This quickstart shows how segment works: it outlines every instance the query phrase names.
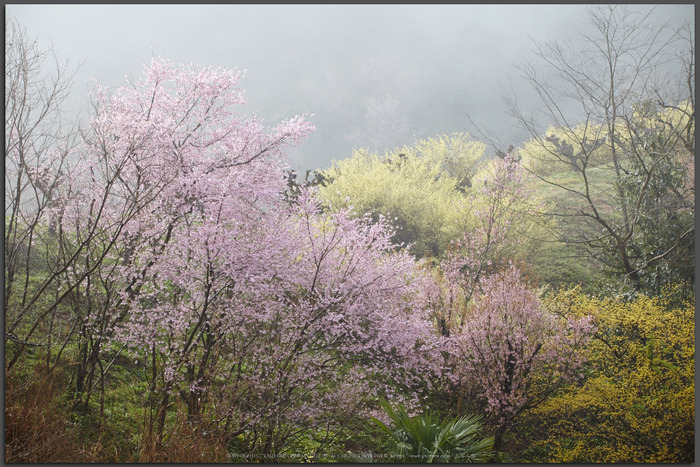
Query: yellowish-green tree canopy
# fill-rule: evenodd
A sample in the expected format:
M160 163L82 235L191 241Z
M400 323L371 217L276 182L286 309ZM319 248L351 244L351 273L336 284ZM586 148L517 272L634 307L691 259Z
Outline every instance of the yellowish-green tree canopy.
M331 181L319 190L320 198L332 208L351 205L358 214L370 212L377 216L381 214L391 218L396 230L394 240L401 243L411 244L410 251L418 257L439 256L451 240L457 237L464 225L457 225L457 219L465 219L461 203L484 159L485 144L471 139L467 133L457 133L449 136L443 135L418 141L414 145L393 149L383 156L363 150L356 150L350 158L338 161L322 175Z
M584 167L589 168L598 167L612 162L611 153L605 131L601 125L589 122L585 124L582 123L572 128L560 127L550 127L544 134L527 141L517 151L522 163L528 170L541 177L546 177L582 169Z

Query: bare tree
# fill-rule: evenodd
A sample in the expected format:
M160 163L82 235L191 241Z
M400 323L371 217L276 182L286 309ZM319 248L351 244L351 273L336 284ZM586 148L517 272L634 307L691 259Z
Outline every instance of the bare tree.
M124 317L115 294L115 257L127 262L129 241L122 241L124 226L154 198L162 185L150 187L129 187L136 192L132 196L119 198L116 194L134 183L123 178L122 169L129 161L129 153L120 158L100 153L99 148L107 147L104 141L94 141L94 131L82 131L75 121L68 123L62 112L75 72L50 49L42 49L15 20L8 18L6 24L5 130L5 325L6 371L10 372L28 348L45 348L47 367L60 361L64 349L71 343L77 344L79 361L76 366L76 398L86 397L86 402L104 375L100 353L105 327ZM113 198L121 199L119 217L107 219L108 207L114 204ZM90 159L96 163L86 162L87 149L102 156ZM66 210L72 210L70 223L65 221ZM97 187L96 191L88 192L86 184Z
M42 50L38 45L15 20L8 17L6 21L5 86L5 278L4 302L6 322L20 322L31 313L32 291L37 289L31 284L42 252L34 248L39 237L55 236L56 225L52 223L47 230L42 228L42 222L55 207L58 191L69 170L69 156L79 140L76 123L67 123L62 114L61 108L69 92L75 72L50 49ZM50 342L26 342L18 337L11 327L5 327L5 344L9 340L22 347L28 345L49 345ZM42 285L45 292L52 283L48 281ZM50 341L50 332L44 335Z
M688 24L675 31L668 25L659 26L653 22L654 8L642 15L628 6L606 5L589 10L589 32L580 33L581 42L556 42L535 47L537 62L518 66L521 75L538 94L541 105L538 114L544 122L519 107L514 96L505 97L509 112L530 135L545 165L561 167L568 176L534 171L540 179L565 193L568 203L553 213L577 228L562 240L583 246L589 254L639 286L644 274L683 249L686 253L682 260L688 262L694 239L694 194L694 186L686 175L692 172L694 147L694 28ZM654 232L649 225L664 222L664 232ZM556 134L542 134L542 123L556 130Z

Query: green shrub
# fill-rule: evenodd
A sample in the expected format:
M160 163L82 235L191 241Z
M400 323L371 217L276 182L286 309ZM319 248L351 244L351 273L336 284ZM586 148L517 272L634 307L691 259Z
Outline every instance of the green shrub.
M485 462L493 457L493 437L482 438L482 427L477 416L465 416L441 421L431 412L413 417L409 416L405 408L400 406L395 409L386 401L381 402L382 407L393 422L394 428L389 428L381 421L373 417L373 419L388 436L391 447L391 460L401 462L434 463L470 463Z

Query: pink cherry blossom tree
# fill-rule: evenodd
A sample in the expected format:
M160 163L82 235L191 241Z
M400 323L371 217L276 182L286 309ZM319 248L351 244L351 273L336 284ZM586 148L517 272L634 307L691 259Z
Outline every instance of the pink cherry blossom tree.
M256 117L248 118L236 111L245 102L238 86L242 74L236 71L180 66L159 58L146 67L143 79L112 91L97 87L92 99L94 106L90 128L82 133L83 141L68 152L45 151L34 165L21 164L31 187L48 186L32 213L34 238L43 245L48 273L36 290L26 289L5 331L15 345L10 349L6 367L9 371L29 345L42 345L31 341L47 327L51 328L56 311L62 312L61 320L73 323L63 345L77 331L80 360L76 368L76 399L83 399L85 408L98 383L103 383L109 364L103 361L105 346L121 323L128 321L134 304L152 284L158 262L171 242L212 216L230 216L240 222L256 219L282 188L283 153L286 147L300 143L313 127L299 115L268 130ZM223 204L219 199L228 197L231 201ZM122 350L125 343L115 343Z
M464 235L452 244L435 275L434 283L426 292L447 356L447 385L481 402L495 428L495 447L500 447L505 433L519 413L538 404L561 385L577 378L583 361L582 351L592 332L589 320L573 321L562 320L543 309L536 295L528 289L520 273L512 264L523 230L532 219L530 215L541 207L534 194L533 179L509 153L492 162L490 173L482 180L475 181L480 185L479 192L466 200L474 214L476 225L465 223Z
M99 267L102 285L103 313L85 317L84 333L89 335L91 362L99 364L102 347L109 342L122 348L147 343L152 355L152 418L161 439L165 414L174 388L171 382L173 372L186 364L192 372L195 349L205 348L203 359L207 362L216 342L211 337L204 345L199 341L210 334L207 319L213 299L229 286L214 265L222 247L238 247L237 243L222 244L222 238L238 234L241 244L283 188L284 148L301 142L314 127L298 116L267 130L256 117L248 118L235 110L245 103L239 84L241 73L229 70L180 66L159 58L150 64L141 80L111 92L98 86L94 96L95 112L82 163L83 175L77 184L83 203L73 203L62 219L78 233L94 223L94 199L101 199L100 228L115 240L108 262ZM168 330L165 342L156 342L159 328ZM197 412L196 403L189 402L190 411ZM241 255L250 254L250 248L241 248ZM169 357L158 363L156 356Z
M65 249L75 258L70 267L82 356L77 381L86 399L106 374L117 354L133 355L148 375L149 439L157 449L163 439L168 411L181 400L194 420L205 414L229 437L245 435L258 453L280 454L287 442L311 430L324 429L328 441L375 396L390 394L396 384L410 390L423 385L421 371L432 371L431 329L420 285L426 278L414 259L392 246L387 222L371 223L365 218L353 220L347 212L323 214L310 193L304 192L295 203L284 202L284 149L300 142L313 129L304 117L296 117L268 130L255 118L245 118L233 110L244 103L237 72L178 66L164 60L154 60L139 81L112 91L97 87L94 97L95 115L62 208L53 214L64 233Z
M473 304L459 332L455 333L450 344L455 363L457 384L473 385L478 398L485 402L486 409L495 425L495 449L500 447L506 431L521 412L537 405L563 384L583 377L582 370L585 359L583 351L594 330L590 318L564 319L544 309L535 293L528 289L519 271L513 266L506 270L482 280L481 289L475 295Z

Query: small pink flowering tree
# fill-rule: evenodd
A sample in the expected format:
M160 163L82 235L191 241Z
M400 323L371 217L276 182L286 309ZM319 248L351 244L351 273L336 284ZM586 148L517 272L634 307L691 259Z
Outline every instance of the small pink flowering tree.
M591 334L590 320L564 321L543 309L536 295L526 287L519 271L510 264L519 242L521 228L527 223L529 215L538 210L538 202L533 196L533 179L509 154L502 158L494 160L491 174L483 182L478 194L467 199L475 214L476 226L465 226L463 237L454 242L441 263L434 282L426 291L444 347L447 367L453 368L445 382L463 393L467 393L483 404L495 429L495 448L499 449L506 431L521 412L535 406L564 383L576 379L584 362L582 351Z
M532 198L534 179L526 173L519 163L509 156L494 160L491 173L483 179L483 186L479 188L478 192L465 200L470 207L476 221L476 226L468 226L466 219L462 237L454 241L440 265L443 277L441 281L443 291L436 303L438 327L443 335L449 336L451 328L460 326L465 308L479 288L481 280L505 264L504 259L513 253L519 242L518 234L523 224L529 222L524 216L535 211L537 202Z
M505 432L521 412L537 405L564 383L583 377L582 367L586 359L582 351L593 333L593 327L589 318L565 320L549 312L542 307L537 296L527 288L518 269L511 268L482 280L481 290L476 293L473 305L460 330L453 337L451 350L460 384L473 385L478 398L485 402L487 411L496 427L495 438L495 449L500 447Z

